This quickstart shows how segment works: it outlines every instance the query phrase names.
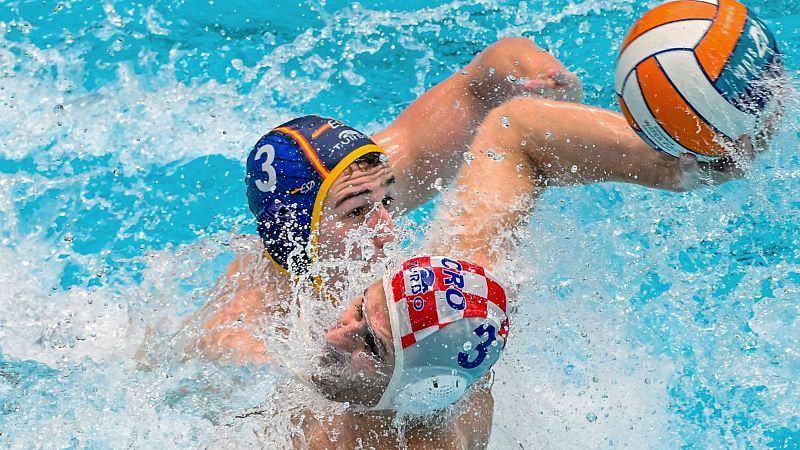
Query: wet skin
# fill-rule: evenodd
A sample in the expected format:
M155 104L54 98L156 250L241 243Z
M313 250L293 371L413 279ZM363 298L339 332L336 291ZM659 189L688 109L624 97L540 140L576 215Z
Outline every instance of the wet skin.
M325 335L326 350L320 359L320 372L311 378L321 393L331 400L373 406L377 403L388 385L394 366L394 349L386 295L381 281L369 286L363 293L352 300L340 316L337 322Z
M346 257L373 261L381 255L384 247L394 236L390 213L396 215L414 209L439 193L432 186L439 177L446 186L456 174L463 152L488 112L512 96L528 95L578 102L582 96L580 81L555 58L527 38L505 38L485 49L467 66L419 97L389 126L373 136L374 141L388 152L389 163L380 170L354 166L335 181L324 203L319 233L319 256L331 260ZM290 279L257 256L264 248L259 242L253 253L240 256L231 265L225 278L220 281L221 291L228 294L209 304L195 316L202 322L202 333L186 349L187 358L198 353L211 360L225 360L238 364L262 364L270 361L265 343L256 336L264 327L264 320L275 314L279 300L291 297ZM346 255L346 236L359 228L370 230L367 234L372 254L362 256L360 248L352 248L351 255ZM335 284L340 274L333 273L328 281ZM369 190L342 202L348 195L365 191ZM393 173L396 182L390 182Z
M272 299L291 298L291 290L281 277L265 277L260 269L252 270L256 262L251 255L237 260L232 264L223 282L233 281L233 297L226 302L210 302L197 316L206 318L202 326L203 330L196 342L189 345L186 350L187 355L199 350L206 359L215 360L224 359L237 364L262 364L271 362L265 342L257 336L264 327L264 321L280 312L274 302L264 300L267 295ZM363 259L360 248L347 245L347 235L353 231L367 230L373 254L368 258L371 262L383 255L384 246L395 238L395 230L390 211L394 209L395 179L387 163L376 166L353 164L334 182L323 204L319 238L319 257L324 261L338 258L350 251L350 259ZM332 285L340 279L342 273L329 273L328 282Z
M395 230L392 216L396 194L396 179L390 166L386 163L375 166L354 163L343 172L333 184L324 202L318 238L320 260L340 258L349 253L350 259L357 260L366 259L373 261L383 255L383 249L386 244L394 240ZM363 255L359 247L348 248L346 237L353 231L369 231L368 235L359 237L368 239L373 250L373 255Z
M653 151L632 131L618 112L531 97L511 99L520 87L530 89L526 94L556 90L561 97L542 96L556 100L580 100L580 83L560 82L565 72L553 77L563 66L528 40L503 40L483 52L471 64L417 99L386 129L372 137L390 156L391 169L354 170L335 182L325 202L320 226L319 247L321 258L342 258L347 232L363 227L378 231L369 235L375 250L371 256L352 252L351 257L374 259L392 238L391 207L407 212L439 193L434 185L448 185L454 178L459 208L446 214L439 210L435 224L452 232L452 241L428 243L440 253L457 253L491 268L495 260L513 249L513 241L500 247L501 253L492 252L487 238L498 235L498 230L516 229L528 222L533 202L547 186L608 181L621 181L680 192L742 175L733 164L720 167L699 164L693 157L671 158ZM238 363L266 362L267 347L251 333L263 328L276 307L273 300L290 297L287 278L261 267L257 274L250 269L255 258L247 256L232 264L228 277L236 286L236 294L203 324L204 334L198 346L209 359L227 358ZM356 381L379 380L387 370L381 365L378 344L387 338L376 330L374 344L370 341L367 324L376 329L367 300L367 319L350 308L325 337L333 352L328 361L343 362L341 373ZM469 447L485 447L491 427L491 396L487 389L482 400L459 410L462 424L448 431L420 429L422 447L452 447L460 439ZM316 436L306 445L311 448L352 447L370 437L369 430L386 429L387 417L365 417L350 413L332 418L333 422L304 425L305 437ZM330 388L329 397L345 398L342 381L325 381ZM505 74L540 80L545 72L544 81L507 85ZM378 389L349 394L368 403L376 400ZM471 142L471 152L478 159L464 166L462 153ZM752 147L746 139L740 141L745 161L752 158ZM489 148L506 155L503 161L490 160L485 156ZM510 208L504 200L524 197L526 201ZM413 448L412 430L406 430L405 443ZM397 442L395 435L386 435L387 443ZM388 183L392 171L397 175L396 183ZM476 411L475 404L488 406L484 411ZM529 75L531 66L541 74Z

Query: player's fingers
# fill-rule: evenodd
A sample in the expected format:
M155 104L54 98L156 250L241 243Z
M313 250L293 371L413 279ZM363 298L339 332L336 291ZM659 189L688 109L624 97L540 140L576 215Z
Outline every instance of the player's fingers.
M745 173L745 169L750 165L750 160L746 160L740 156L727 155L712 162L708 163L708 168L711 169L711 174L715 181L719 182L723 182L728 180L742 177Z
M756 136L756 151L761 152L766 151L776 132L780 117L780 111L781 107L779 102L778 110L772 113L765 119L763 132L759 135Z
M533 94L538 95L543 95L548 88L552 88L552 82L549 80L534 79L526 81L523 86L524 90Z

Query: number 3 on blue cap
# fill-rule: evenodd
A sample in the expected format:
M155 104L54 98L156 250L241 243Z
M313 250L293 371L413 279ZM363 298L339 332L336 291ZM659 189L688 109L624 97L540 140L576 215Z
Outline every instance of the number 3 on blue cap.
M255 184L258 189L263 192L271 192L275 186L277 181L277 176L275 168L272 166L275 156L275 148L271 145L268 144L261 147L256 153L254 157L256 161L260 160L265 153L268 156L261 166L261 170L266 174L266 180L256 180Z
M477 336L483 338L486 334L486 339L475 347L477 354L474 359L470 360L470 354L465 352L460 352L458 355L458 365L467 369L472 369L478 367L485 359L488 352L488 348L496 339L496 330L494 326L487 324L482 324L475 329L474 332Z

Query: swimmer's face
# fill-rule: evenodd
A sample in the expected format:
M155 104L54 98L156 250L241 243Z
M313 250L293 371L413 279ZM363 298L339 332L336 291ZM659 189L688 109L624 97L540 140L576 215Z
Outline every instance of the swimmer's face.
M321 393L330 400L372 406L376 405L388 385L394 366L394 352L391 327L385 293L381 282L376 282L366 289L363 294L354 298L339 318L336 325L327 332L325 338L326 350L320 360L320 368L311 378Z
M372 261L382 256L384 245L394 239L395 230L390 212L395 195L394 187L395 179L388 164L371 165L357 162L349 166L332 185L324 201L319 233L319 256L324 259L340 258L348 253L347 233L356 230L365 239L350 248L352 258L358 260L364 259Z

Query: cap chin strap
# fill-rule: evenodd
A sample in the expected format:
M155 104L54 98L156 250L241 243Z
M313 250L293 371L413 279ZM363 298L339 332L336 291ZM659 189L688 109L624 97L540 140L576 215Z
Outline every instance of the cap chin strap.
M451 368L436 366L430 366L420 369L414 373L405 370L404 350L402 346L400 325L391 284L391 277L387 275L383 279L390 319L395 357L394 369L389 383L377 405L370 409L375 410L392 410L402 414L411 414L422 415L446 408L459 400L471 384L470 377Z

